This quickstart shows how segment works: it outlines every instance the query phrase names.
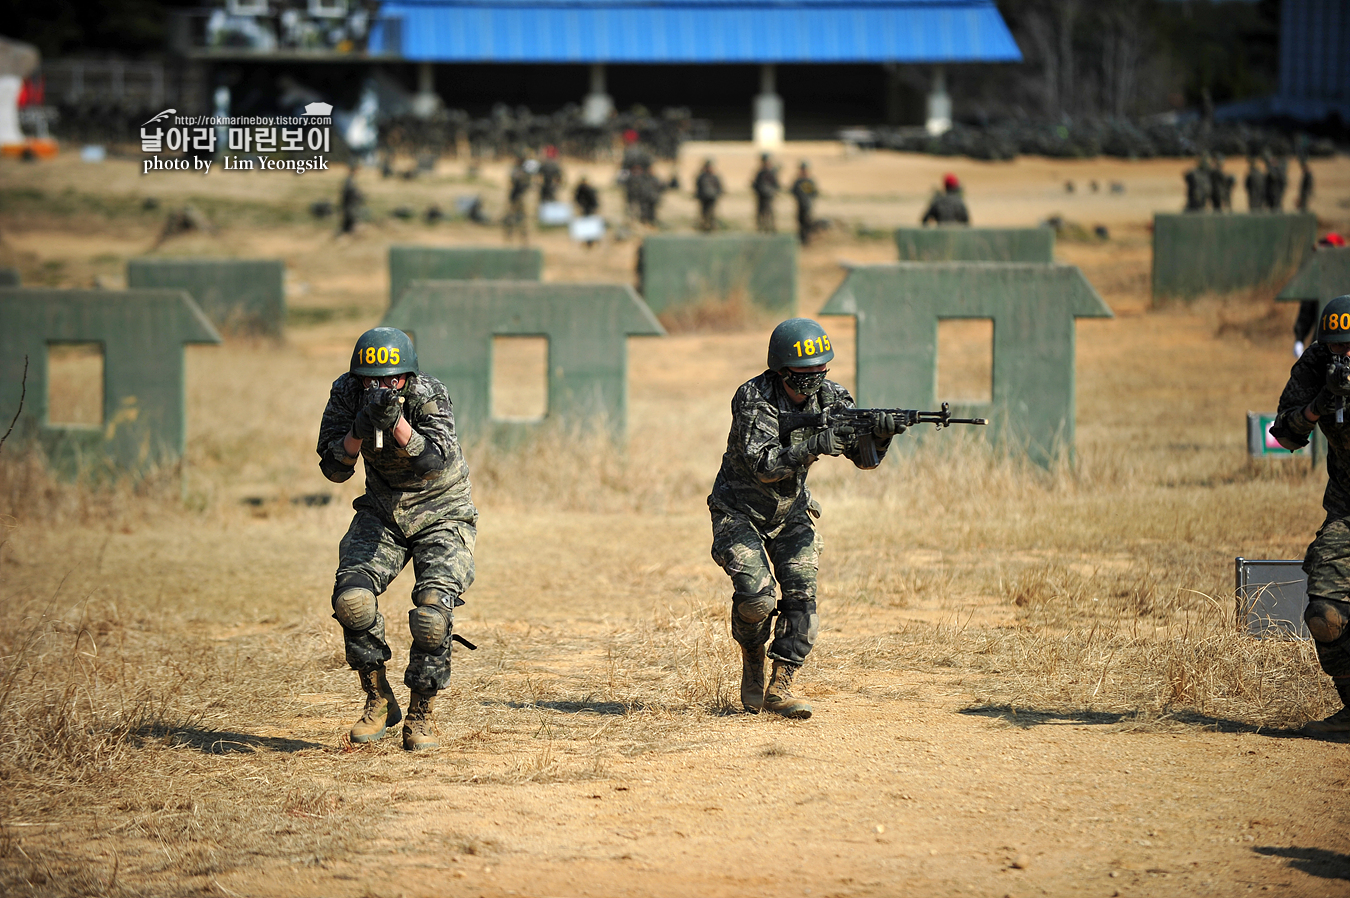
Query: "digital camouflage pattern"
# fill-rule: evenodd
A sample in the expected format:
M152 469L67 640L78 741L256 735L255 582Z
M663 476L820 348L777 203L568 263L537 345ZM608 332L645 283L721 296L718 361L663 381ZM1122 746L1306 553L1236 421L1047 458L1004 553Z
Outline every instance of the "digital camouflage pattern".
M1346 416L1346 422L1338 425L1332 416L1324 416L1315 424L1306 420L1302 412L1326 384L1327 370L1332 354L1329 348L1321 342L1314 342L1292 366L1289 379L1280 397L1276 419L1271 429L1273 435L1299 447L1305 446L1314 427L1320 428L1328 444L1327 466L1328 482L1323 498L1323 505L1329 519L1350 517L1350 411Z
M1328 642L1316 638L1316 623L1310 616L1328 609L1350 617L1350 605L1344 603L1350 593L1350 500L1350 414L1345 423L1337 424L1332 414L1322 416L1314 423L1306 420L1303 411L1325 386L1332 353L1324 343L1314 342L1299 358L1282 393L1272 434L1291 445L1306 446L1313 427L1320 427L1328 443L1328 483L1322 499L1327 518L1306 551L1302 567L1307 575L1307 592L1309 603L1305 617L1315 637L1314 642L1322 669L1332 678L1344 702L1350 706L1350 649L1344 636Z
M713 528L712 557L733 580L732 634L739 644L750 647L764 644L773 628L769 657L800 666L813 646L818 629L816 602L817 577L822 541L811 518L821 513L805 486L808 469L818 458L802 452L801 443L811 435L808 428L785 434L779 426L779 415L788 412L819 412L828 407L855 405L847 389L829 380L799 408L789 398L777 373L768 370L740 387L732 400L732 423L722 463L708 500ZM776 622L772 619L775 576L782 591ZM858 447L849 445L843 454L857 465L860 461ZM878 455L883 457L891 440L877 440Z
M380 450L373 449L373 441L363 441L361 456L365 461L366 491L352 503L356 513L340 545L337 577L357 573L370 578L378 597L411 559L416 573L415 594L437 589L447 620L452 622L454 601L473 583L477 512L472 502L468 468L455 433L451 404L443 383L428 375L412 375L403 389L403 414L414 431L407 447L399 447L387 432ZM352 476L356 459L345 456L342 443L366 397L360 378L345 373L334 382L322 420L317 448L322 472L331 480L342 483ZM404 683L421 693L433 694L447 684L450 673L450 632L435 651L412 650ZM390 658L382 614L377 613L373 625L361 633L343 628L347 662L358 671L370 671ZM428 467L426 461L437 456L445 462Z

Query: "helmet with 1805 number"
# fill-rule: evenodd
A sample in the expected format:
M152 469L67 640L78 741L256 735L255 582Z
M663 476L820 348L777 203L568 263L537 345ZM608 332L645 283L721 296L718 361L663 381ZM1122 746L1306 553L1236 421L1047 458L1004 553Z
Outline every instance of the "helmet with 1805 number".
M828 363L835 356L830 341L823 327L813 320L805 318L794 318L781 322L771 334L767 356L768 368L778 373L787 368L797 368L812 367Z
M377 327L364 332L356 343L351 362L350 373L364 377L383 377L401 374L415 374L419 373L417 356L411 340L403 331L390 327Z
M1317 330L1317 341L1323 343L1350 343L1350 294L1335 297L1327 302L1320 313Z

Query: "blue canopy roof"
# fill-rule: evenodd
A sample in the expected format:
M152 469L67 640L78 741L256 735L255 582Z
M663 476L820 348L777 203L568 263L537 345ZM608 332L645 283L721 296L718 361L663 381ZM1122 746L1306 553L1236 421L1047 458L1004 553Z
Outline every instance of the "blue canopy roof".
M401 20L401 55L408 60L439 62L556 63L909 63L1021 61L1021 53L991 0L715 0L386 0L381 6L380 17Z

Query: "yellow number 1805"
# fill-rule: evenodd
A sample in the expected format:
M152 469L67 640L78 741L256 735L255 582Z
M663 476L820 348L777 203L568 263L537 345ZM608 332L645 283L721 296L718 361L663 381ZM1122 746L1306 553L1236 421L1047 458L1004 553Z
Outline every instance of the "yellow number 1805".
M397 365L400 361L400 350L396 347L367 347L365 351L365 364L392 364Z

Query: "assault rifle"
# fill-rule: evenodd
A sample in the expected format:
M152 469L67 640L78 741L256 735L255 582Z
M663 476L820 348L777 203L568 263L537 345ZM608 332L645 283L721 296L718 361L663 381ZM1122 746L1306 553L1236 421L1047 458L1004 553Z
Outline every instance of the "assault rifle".
M943 401L940 412L893 408L869 409L835 406L816 413L806 412L780 414L780 428L789 433L806 426L821 430L832 427L843 437L855 440L860 452L859 462L863 468L875 468L879 463L873 430L880 415L890 415L907 428L922 423L931 423L940 429L956 424L975 425L987 425L987 418L956 418L951 416L949 403Z
M1350 360L1343 356L1333 355L1328 366L1328 376L1327 383L1328 387L1337 397L1334 409L1335 413L1335 422L1339 424L1344 423L1345 417L1346 397L1350 395Z

